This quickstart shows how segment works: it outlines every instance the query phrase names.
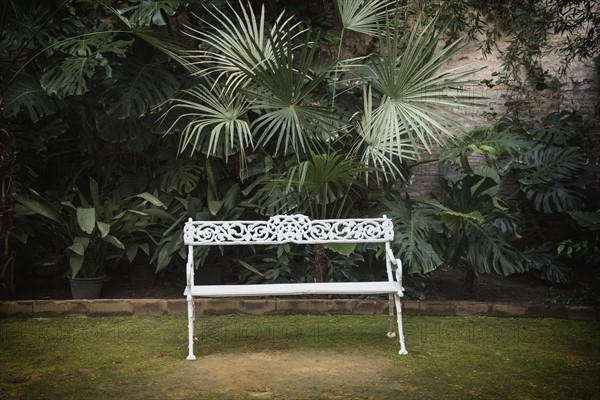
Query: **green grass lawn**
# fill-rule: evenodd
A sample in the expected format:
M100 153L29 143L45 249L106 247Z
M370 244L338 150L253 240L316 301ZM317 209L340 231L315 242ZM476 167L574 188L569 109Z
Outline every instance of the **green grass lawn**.
M187 320L184 316L14 317L0 319L0 399L56 399L279 398L466 399L600 399L600 324L550 319L524 319L477 317L405 317L406 340L409 356L397 356L398 342L385 337L387 322L385 316L318 316L296 315L266 316L227 315L223 316L199 316L196 325L196 362L187 361Z

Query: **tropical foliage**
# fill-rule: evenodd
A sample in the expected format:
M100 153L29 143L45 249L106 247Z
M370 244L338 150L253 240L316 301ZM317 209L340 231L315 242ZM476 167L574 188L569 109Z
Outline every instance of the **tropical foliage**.
M2 82L3 118L8 122L6 152L12 183L10 197L16 199L14 236L40 244L39 254L55 255L43 265L64 265L64 272L77 276L98 242L109 257L134 261L139 253L151 260L159 271L177 263L184 254L181 232L184 219L234 219L300 211L317 218L355 216L387 210L397 228L395 248L413 273L429 273L444 262L458 263L475 275L481 273L508 274L549 265L532 256L533 245L520 236L533 228L524 216L561 215L585 207L581 178L588 158L570 139L578 121L574 114L551 114L540 129L506 118L491 128L476 129L463 136L451 137L451 131L460 130L453 112L478 100L470 97L470 69L444 67L464 46L463 36L475 37L467 28L466 16L497 16L504 8L457 0L445 2L438 12L428 12L424 2L336 0L328 7L319 2L318 15L302 2L228 2L165 0L87 1L4 1L0 67ZM318 247L314 249L291 248L235 258L241 280L353 279L365 249ZM411 168L438 151L437 157L443 166L445 195L439 202L415 202L390 189L411 183ZM362 35L369 50L360 54L351 50L350 35ZM505 178L515 177L516 190L507 195L502 189ZM499 24L498 29L514 32L523 45L523 31ZM280 9L283 3L306 14L296 16ZM198 249L200 260L223 256ZM474 14L466 14L465 2L471 4ZM337 15L336 30L327 24ZM582 42L571 47L579 56ZM588 2L566 1L563 6ZM317 267L305 268L307 259ZM448 17L454 6L456 17Z

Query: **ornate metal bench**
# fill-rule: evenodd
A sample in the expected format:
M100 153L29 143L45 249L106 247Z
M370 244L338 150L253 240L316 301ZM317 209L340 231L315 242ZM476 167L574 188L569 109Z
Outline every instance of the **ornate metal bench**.
M399 354L406 354L402 324L400 299L403 295L402 280L402 263L392 252L390 244L394 235L392 221L385 216L381 218L312 220L303 215L280 215L271 217L268 221L195 221L191 219L184 226L184 242L188 247L186 270L187 274L187 285L184 293L188 303L189 360L195 360L193 345L195 313L194 308L194 297L280 296L291 295L320 294L388 294L390 303L388 337L395 337L392 322L395 303L400 349ZM194 246L235 245L268 245L285 243L312 244L343 243L384 243L387 275L388 280L373 282L329 282L240 285L194 285ZM395 280L391 264L396 264Z

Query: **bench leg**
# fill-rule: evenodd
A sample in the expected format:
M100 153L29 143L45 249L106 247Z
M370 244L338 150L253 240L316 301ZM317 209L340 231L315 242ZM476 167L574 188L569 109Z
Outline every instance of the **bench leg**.
M391 293L389 294L388 319L388 331L386 336L389 338L394 338L396 335L394 331L393 325L394 309L394 305L393 294Z
M195 315L194 304L194 300L193 296L189 295L187 296L188 308L188 333L189 337L188 340L189 353L186 360L196 360L193 347L194 345L194 325Z
M394 294L396 310L398 327L398 332L400 344L400 349L399 354L404 355L408 354L405 345L403 329L402 320L402 313L400 297L398 294Z

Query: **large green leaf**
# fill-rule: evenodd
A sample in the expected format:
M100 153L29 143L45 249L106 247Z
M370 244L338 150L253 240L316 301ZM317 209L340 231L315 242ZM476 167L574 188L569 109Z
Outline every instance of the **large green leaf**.
M517 179L523 191L536 210L546 213L561 212L573 210L580 208L584 205L585 193L585 186L579 179L586 167L588 162L587 155L577 147L548 147L541 145L534 148L522 156L514 166L517 171Z
M76 277L83 265L86 250L90 244L90 239L87 237L74 237L72 245L66 249L69 259L69 276L72 278Z
M103 95L101 101L105 106L107 113L114 118L126 118L131 116L140 117L148 113L154 108L172 96L179 86L179 82L173 74L158 63L148 63L130 62L113 74L113 78L110 82L110 87Z
M353 253L356 249L357 245L356 243L331 243L327 244L322 245L327 249L347 257L348 256Z
M14 117L23 109L27 110L30 120L35 123L44 116L54 114L58 109L57 102L43 90L38 81L33 77L25 73L21 72L6 86L3 98L4 117Z
M469 213L465 213L449 210L439 212L440 218L446 227L451 231L456 231L465 227L466 224L482 225L485 221L483 214L479 211L473 211Z
M176 9L182 4L179 0L134 0L135 5L119 9L118 12L121 15L126 17L132 26L151 26L149 25L163 26L167 25L167 18L175 14Z
M160 189L167 193L176 193L182 195L186 195L192 192L197 186L204 175L204 171L202 167L197 164L197 162L181 157L176 164L166 168L160 182Z
M467 228L465 237L466 241L466 252L465 256L469 266L475 273L498 274L506 276L512 274L525 272L529 267L529 261L526 256L513 246L501 235L496 231L490 229L489 225L471 225Z
M91 235L96 225L96 213L94 208L77 207L76 214L78 223L81 230Z
M524 130L514 126L509 126L507 128L505 123L500 123L491 128L481 128L475 129L462 136L450 138L439 151L439 157L440 161L460 162L462 169L467 173L473 172L469 159L469 155L474 154L478 154L483 155L488 166L492 167L496 167L496 161L503 157L517 157L521 155L523 151L530 149L533 143Z
M581 114L573 111L561 111L559 112L554 112L547 115L542 122L542 127L533 132L533 135L541 142L551 146L564 146L573 142L574 138L574 133L581 128L583 122Z
M63 53L74 57L89 58L102 58L109 54L120 56L124 56L128 48L133 42L133 40L116 39L117 34L109 30L104 31L98 30L89 33L67 38L54 44L51 49L54 53Z
M522 156L519 164L515 167L518 171L517 175L518 181L524 185L545 184L560 181L570 181L579 177L586 168L588 161L587 155L578 147L548 147L541 145L534 148Z
M394 239L393 246L400 256L407 271L411 273L427 273L433 271L442 264L441 255L443 251L443 230L440 219L435 209L425 204L411 202L408 198L402 199L397 193L393 198L382 200L382 204L387 208L386 215L394 221Z
M600 231L600 210L594 212L576 211L572 211L568 213L579 225L591 231Z
M110 244L119 249L123 250L126 248L125 247L124 243L114 236L109 234L103 238L104 241Z
M62 98L72 95L81 95L85 93L89 90L88 82L96 72L97 67L101 66L104 60L91 57L69 57L49 68L41 75L41 85L48 94L52 94Z
M555 182L546 184L528 185L521 188L528 199L537 211L545 213L549 213L562 212L580 209L585 205L585 184L582 182L575 181L573 182Z
M52 18L55 6L47 2L35 2L7 1L2 3L3 8L2 23L2 28L0 39L0 48L12 51L19 51L25 49L44 48L48 46L53 40L51 27L58 25L56 20Z
M15 196L14 198L16 202L24 207L27 211L44 217L49 219L58 224L63 224L64 221L60 214L60 210L51 203L47 201L41 196L34 192L34 197L31 197L20 195Z
M157 207L160 207L165 208L164 204L160 199L153 195L147 192L143 192L138 194L137 194L133 197L137 197L149 202L153 205Z
M115 39L115 33L110 32L95 32L66 39L52 46L53 51L60 54L55 55L56 61L47 68L42 75L40 83L48 94L54 94L61 98L72 95L81 95L90 90L91 80L100 68L104 68L104 77L109 78L112 72L107 55L114 55L123 56L133 40L125 40Z

